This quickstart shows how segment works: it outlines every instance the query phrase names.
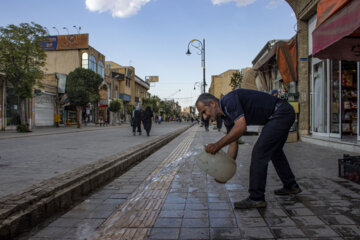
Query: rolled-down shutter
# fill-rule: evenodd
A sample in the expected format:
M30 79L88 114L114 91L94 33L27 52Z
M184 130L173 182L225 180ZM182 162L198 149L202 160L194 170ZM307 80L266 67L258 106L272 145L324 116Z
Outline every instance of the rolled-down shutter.
M50 95L44 94L40 95L42 96L36 96L35 99L35 125L38 126L53 126L54 124L54 97Z

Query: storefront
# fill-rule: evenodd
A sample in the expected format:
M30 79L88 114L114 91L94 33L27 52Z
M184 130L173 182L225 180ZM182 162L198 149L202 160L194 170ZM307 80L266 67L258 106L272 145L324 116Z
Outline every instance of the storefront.
M346 139L359 139L359 114L358 110L359 96L359 62L312 59L312 82L311 86L312 98L312 116L311 129L314 136L325 136Z
M312 54L311 67L311 97L312 107L311 128L313 135L326 136L343 139L360 140L359 133L359 113L358 109L360 88L359 87L360 35L360 20L359 16L360 6L360 1L352 0L337 1L322 0L318 3L317 10L317 14L312 17L308 24L309 34L309 55Z
M64 110L65 116L65 121L66 125L76 125L77 123L77 116L76 107L72 105L67 105L69 106L65 106Z
M101 124L107 123L108 119L109 119L108 117L108 113L107 108L108 110L108 105L100 104L99 103L98 109L98 113L97 120L98 118L98 123Z

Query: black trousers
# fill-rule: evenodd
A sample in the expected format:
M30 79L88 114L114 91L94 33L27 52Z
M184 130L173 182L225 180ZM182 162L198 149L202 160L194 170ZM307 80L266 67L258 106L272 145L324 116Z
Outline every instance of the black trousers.
M216 121L217 123L217 129L221 129L222 127L222 122L223 124L222 119L221 117L217 117Z
M209 127L209 119L205 119L203 120L205 128L208 129Z
M295 119L295 113L293 108L288 102L283 102L272 115L264 126L262 131L253 149L251 158L249 191L251 200L265 200L265 189L267 177L268 165L269 161L271 160L275 168L277 173L285 187L291 187L296 184L295 177L290 167L287 159L283 151L283 147L287 139L289 130Z
M142 132L141 127L141 121L139 121L135 120L133 124L133 131L135 134L136 130L136 128L139 133L141 133Z

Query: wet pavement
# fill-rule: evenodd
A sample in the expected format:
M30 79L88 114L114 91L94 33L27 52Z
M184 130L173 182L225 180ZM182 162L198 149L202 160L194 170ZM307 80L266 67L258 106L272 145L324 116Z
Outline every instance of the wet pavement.
M134 146L148 142L188 125L188 123L166 122L159 124L153 124L152 130L149 138L146 134L133 136L131 126L124 124L120 126L113 126L103 127L89 126L79 129L75 126L55 128L45 128L35 129L30 133L17 133L13 131L0 132L0 199L10 194L21 193L34 185L73 170L95 162L100 159L105 158L124 151Z
M239 152L237 160L238 169L236 174L227 184L220 184L200 170L195 163L195 157L204 144L214 141L224 134L213 130L206 132L196 125L181 135L121 176L117 178L66 213L54 217L19 239L46 239L303 239L346 239L350 240L360 239L360 185L337 177L337 160L346 152L299 142L286 144L285 151L303 192L295 196L275 196L273 190L279 188L281 184L272 165L269 165L266 198L268 205L266 209L234 210L232 203L247 197L248 173L252 146L256 140L257 136L246 136L241 139L246 143L239 146Z

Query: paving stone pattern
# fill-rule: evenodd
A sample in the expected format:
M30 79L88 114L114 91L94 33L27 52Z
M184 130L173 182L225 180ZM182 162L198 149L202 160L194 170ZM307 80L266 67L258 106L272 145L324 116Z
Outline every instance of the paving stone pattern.
M274 189L282 186L273 167L269 164L266 198L268 205L266 209L237 210L233 209L233 202L238 201L248 196L248 172L252 147L257 136L247 136L242 138L246 143L240 146L237 161L238 169L236 174L227 184L220 184L200 170L195 163L194 155L188 155L175 173L171 172L174 176L163 194L149 205L148 209L156 213L145 227L119 228L118 232L111 231L113 236L105 239L221 239L296 239L301 240L310 239L314 240L319 239L335 240L342 239L351 240L360 239L360 185L337 177L337 160L344 152L338 150L316 146L300 142L286 145L285 151L303 192L295 196L277 196L272 193ZM200 148L205 144L220 138L223 134L216 131L205 132L203 128L193 127L188 131L86 200L67 213L40 227L22 238L35 240L46 239L92 239L99 232L109 230L120 221L114 217L139 190L143 188L143 183L178 146L186 148L181 142L193 132L197 132L189 150L191 152ZM134 218L126 217L119 222L130 224Z

